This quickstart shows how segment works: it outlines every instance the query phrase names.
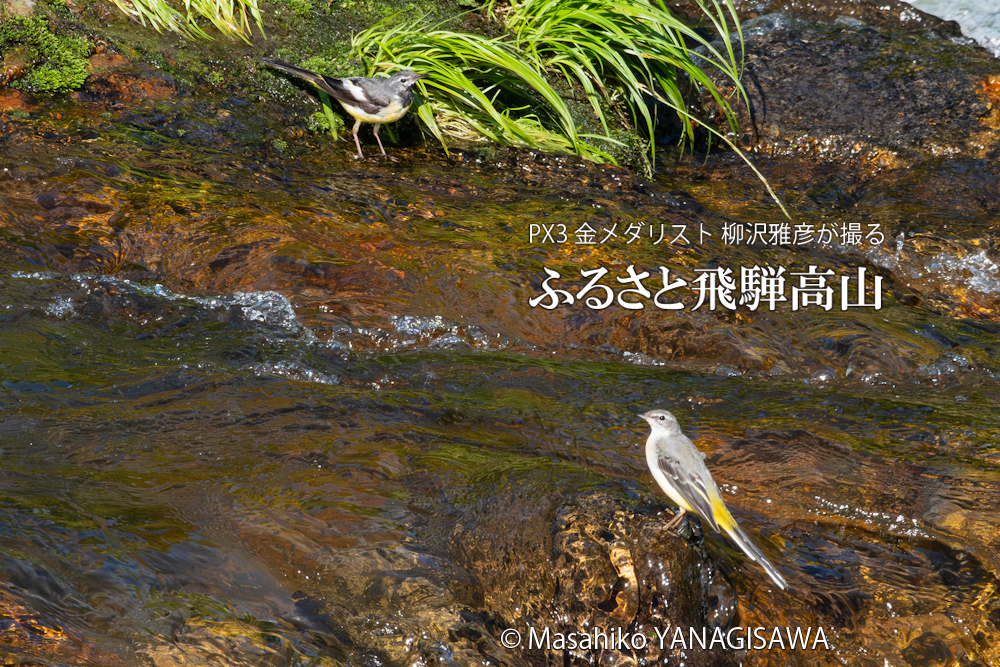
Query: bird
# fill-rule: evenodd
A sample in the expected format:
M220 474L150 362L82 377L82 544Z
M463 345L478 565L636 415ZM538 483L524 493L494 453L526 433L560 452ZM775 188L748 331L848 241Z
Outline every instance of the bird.
M382 124L397 121L406 114L413 100L412 86L428 75L406 70L399 71L387 78L370 78L356 77L342 78L328 77L274 58L263 58L260 62L310 82L339 101L345 110L356 119L353 134L358 152L357 159L364 159L358 135L362 122L375 123L374 134L384 157L386 153L379 137L379 129Z
M676 527L689 511L703 518L716 532L725 532L751 560L757 562L781 590L787 589L788 584L777 568L773 565L738 525L726 506L717 485L704 462L705 455L697 449L690 439L683 434L676 418L668 410L656 409L638 415L650 424L651 432L646 442L646 460L654 478L663 491L679 506L680 511L667 526L668 530Z

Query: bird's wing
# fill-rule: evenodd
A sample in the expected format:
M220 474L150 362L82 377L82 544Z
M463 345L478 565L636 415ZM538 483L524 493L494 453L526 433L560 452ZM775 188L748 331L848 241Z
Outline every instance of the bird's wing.
M338 90L337 99L362 109L367 113L377 113L392 102L383 86L383 81L370 81L368 85L363 87L360 84L362 80L358 78L344 78L327 81Z
M676 490L702 518L706 520L714 530L719 531L719 527L712 509L712 496L709 489L709 484L705 482L704 475L699 468L704 468L704 464L698 459L700 466L688 464L684 465L677 459L671 456L660 454L657 458L658 467L672 484Z

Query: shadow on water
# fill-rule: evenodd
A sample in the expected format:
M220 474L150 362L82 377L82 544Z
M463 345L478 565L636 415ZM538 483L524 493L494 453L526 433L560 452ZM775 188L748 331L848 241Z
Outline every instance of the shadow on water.
M880 225L881 245L723 246L722 225L777 221L752 178L726 159L702 168L674 164L652 183L622 171L521 153L441 155L396 149L391 162L353 163L342 149L266 159L172 135L151 116L108 120L86 144L68 139L89 118L65 117L8 122L4 141L27 157L2 161L0 224L0 387L0 640L9 659L49 664L296 664L535 663L537 656L498 643L503 628L599 622L653 634L676 608L713 627L824 627L831 648L694 654L689 663L933 665L996 663L1000 604L996 581L1000 487L998 331L992 165L941 160L913 171L849 183L807 161L772 164L789 193L798 193L797 222ZM581 267L667 267L691 284L703 268L763 264L801 270L811 263L843 273L861 266L884 277L884 309L716 311L672 311L528 307L548 266L572 277ZM670 408L703 451L736 517L787 577L791 591L780 592L723 537L688 524L683 538L661 534L670 504L654 490L642 450L647 428L633 414L657 406ZM617 228L618 240L589 247L529 241L529 224ZM670 247L620 236L632 223L709 229L707 241ZM693 581L669 600L635 591ZM218 113L212 126L250 122ZM607 664L636 659L608 653Z

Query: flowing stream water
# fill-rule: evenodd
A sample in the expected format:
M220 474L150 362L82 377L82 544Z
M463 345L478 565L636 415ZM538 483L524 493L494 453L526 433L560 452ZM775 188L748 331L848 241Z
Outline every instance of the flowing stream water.
M787 578L791 589L782 593L723 536L705 534L705 555L735 592L727 601L743 625L824 627L831 649L759 652L730 658L754 664L997 664L1000 633L996 518L1000 509L1000 417L996 165L963 157L851 181L827 167L769 167L798 224L881 231L880 244L723 245L724 225L784 222L755 179L730 158L677 163L664 154L653 182L618 169L520 153L392 149L389 161L355 162L347 149L267 156L198 140L253 127L238 105L222 100L215 106L99 117L73 106L6 121L0 171L0 542L0 637L7 664L299 665L466 664L531 660L498 647L499 630L532 620L550 601L548 536L555 515L594 497L620 508L622 534L667 523L670 503L655 489L642 452L648 426L634 414L657 407L671 409L704 452L735 516ZM580 269L609 268L608 284L632 265L658 276L661 265L693 284L703 269L760 264L800 272L810 265L854 276L859 265L884 278L882 308L692 309L696 293L680 290L686 310L530 306L550 268L581 289ZM532 225L565 225L573 233L584 223L621 236L589 247L531 239ZM685 225L691 244L654 244L645 229ZM634 222L646 235L631 242L621 234Z
M911 3L916 8L947 20L953 20L959 23L965 36L974 38L983 46L992 51L995 55L1000 56L1000 7L990 0L967 0L958 2L945 0L919 0Z

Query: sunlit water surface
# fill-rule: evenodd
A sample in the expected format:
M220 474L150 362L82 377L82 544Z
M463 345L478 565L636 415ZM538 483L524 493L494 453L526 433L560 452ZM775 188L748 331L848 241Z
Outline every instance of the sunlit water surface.
M917 0L909 4L919 9L944 19L957 21L961 26L963 35L976 39L980 44L1000 57L1000 6L993 0Z
M33 145L31 157L5 165L0 289L0 637L9 660L53 665L98 664L466 664L525 659L499 649L490 634L547 603L530 583L554 568L541 544L558 509L595 495L622 507L628 531L654 520L670 504L652 488L641 447L648 431L635 412L669 407L704 451L735 515L782 570L792 589L782 594L724 538L709 532L706 549L737 593L740 623L825 626L835 650L748 654L752 664L983 664L998 661L997 515L1000 508L1000 372L995 365L1000 329L990 322L999 285L988 211L965 210L902 182L877 183L846 197L833 182L800 190L799 219L881 222L888 240L865 253L834 247L735 253L746 260L852 266L863 260L892 280L884 310L717 315L682 320L712 339L680 338L672 357L658 354L621 322L598 334L586 312L557 317L529 307L543 265L670 263L679 272L734 258L718 244L678 253L620 247L584 256L527 243L527 227L537 221L679 219L690 196L707 206L700 219L717 226L723 214L753 222L777 218L753 180L687 179L682 169L641 188L619 173L557 160L456 163L399 148L390 167L358 165L338 154L263 163L230 153L203 160L176 142L126 124L87 148ZM977 186L988 167L955 160L924 174L924 181ZM949 237L932 226L945 219L962 229Z

